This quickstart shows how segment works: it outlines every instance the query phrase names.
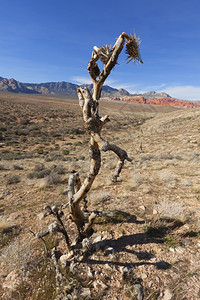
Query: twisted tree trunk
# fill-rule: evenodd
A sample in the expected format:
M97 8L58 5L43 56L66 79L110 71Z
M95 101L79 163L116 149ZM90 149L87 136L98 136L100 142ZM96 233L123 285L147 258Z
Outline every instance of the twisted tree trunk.
M112 175L112 180L116 181L122 169L125 160L131 161L131 158L129 158L126 151L115 145L110 144L101 137L101 131L104 125L111 120L108 115L101 117L99 115L99 104L98 100L100 99L102 87L106 79L117 62L118 57L122 50L126 39L126 50L129 55L129 60L133 59L142 62L139 53L138 43L139 39L130 35L130 38L126 33L122 33L118 38L112 49L111 49L106 45L100 48L95 47L87 68L93 82L93 95L90 94L89 90L85 87L81 87L77 89L79 104L83 114L84 127L87 134L90 135L89 151L90 161L90 166L88 175L82 184L81 183L78 172L73 172L69 179L68 188L68 195L71 218L76 224L79 234L79 241L86 237L90 236L93 232L92 226L96 216L93 212L87 220L86 219L80 205L81 200L84 200L91 187L95 178L99 172L101 165L101 151L113 151L118 156L119 160L115 169ZM100 72L97 62L100 58L104 65L104 69Z

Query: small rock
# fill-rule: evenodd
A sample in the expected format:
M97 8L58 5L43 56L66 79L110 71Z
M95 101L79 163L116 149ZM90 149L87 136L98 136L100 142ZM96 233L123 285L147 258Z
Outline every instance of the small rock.
M156 277L156 280L159 284L160 280L160 279L157 275Z
M134 288L137 298L137 300L142 300L143 298L143 289L141 284L134 284Z
M187 240L182 240L181 244L182 242L182 245L186 246L188 244Z
M73 251L70 251L68 254L64 255L63 254L60 258L61 264L63 268L67 266L69 264L69 260L73 257Z
M167 288L164 292L164 294L162 299L165 300L170 300L172 297L171 291L168 289Z
M106 255L112 254L116 251L111 247L108 247L106 250L106 254L105 252Z
M93 243L97 243L101 241L102 237L103 236L99 235L93 240Z
M127 267L120 266L122 267L119 268L122 274L127 273L129 271Z
M147 278L147 277L146 273L142 273L141 275L141 279L143 279L143 280Z
M77 265L77 262L76 264L73 260L70 264L70 270L72 273L75 269Z
M89 288L82 288L82 291L80 295L85 299L90 299L91 297L91 293Z
M153 281L150 281L148 284L149 288L152 287L153 283Z
M108 270L113 271L113 268L107 263L106 265L105 263L105 268Z
M40 220L44 219L46 215L45 213L41 213L37 214L37 216L39 219Z
M93 275L90 268L88 268L88 274L87 272L88 278L93 278Z
M138 207L140 208L140 209L144 211L146 210L145 206L142 205Z
M82 245L83 251L86 251L84 252L89 251L92 249L92 244L90 239L86 238L84 240L83 238Z
M106 283L105 285L101 280L98 280L98 284L103 288L106 289L107 287Z
M175 252L174 248L170 247L169 250L169 251L174 253Z
M153 209L153 215L159 214L157 213L159 212L155 209Z
M185 249L183 247L179 246L175 248L175 251L179 253L180 254L184 253Z
M156 263L157 259L156 257L152 257L151 259L150 257L150 261L154 263L155 261Z
M65 268L67 264L68 259L67 256L69 255L63 255L60 257L60 261L63 268Z
M184 224L182 228L185 230L189 230L189 228L188 224Z

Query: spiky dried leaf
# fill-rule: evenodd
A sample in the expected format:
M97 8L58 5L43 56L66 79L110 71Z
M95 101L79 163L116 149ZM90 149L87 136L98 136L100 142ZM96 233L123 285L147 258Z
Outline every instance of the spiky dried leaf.
M112 51L111 46L105 45L106 46L102 46L99 50L98 54L101 60L101 61L104 65L107 64L107 63L109 60L112 54Z
M135 33L134 35L130 34L129 38L126 43L126 53L128 54L127 61L128 59L128 64L132 59L134 63L136 61L142 63L143 63L142 59L141 58L139 48L140 42L141 42L139 37L136 37Z

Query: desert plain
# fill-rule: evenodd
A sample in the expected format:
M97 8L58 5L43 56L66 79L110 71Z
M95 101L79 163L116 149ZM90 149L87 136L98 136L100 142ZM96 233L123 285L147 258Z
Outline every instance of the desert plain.
M64 268L59 260L59 254L66 254L66 246L61 234L44 236L48 252L46 253L42 241L37 237L37 233L48 228L54 218L45 214L44 205L56 206L64 211L63 222L71 239L76 229L69 217L67 192L69 176L73 170L79 171L81 181L86 177L89 166L88 144L89 138L84 130L81 112L77 99L7 93L0 93L0 266L0 299L111 299L116 300L125 299L200 299L200 116L200 109L196 108L191 109L100 100L100 115L108 114L111 120L102 131L102 137L126 150L133 162L126 162L117 182L110 182L110 175L115 167L117 160L113 153L102 153L102 167L87 197L87 208L89 212L94 211L97 215L94 227L95 232L90 239L91 246L86 256L76 260L71 259ZM63 277L62 285L58 286L55 277L55 267L49 254L56 246L58 265Z

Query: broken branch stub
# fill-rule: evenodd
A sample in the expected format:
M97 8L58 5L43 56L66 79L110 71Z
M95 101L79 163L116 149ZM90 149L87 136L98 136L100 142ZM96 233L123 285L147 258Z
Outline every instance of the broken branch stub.
M112 48L106 45L100 48L95 46L92 53L92 57L89 62L87 68L93 82L93 94L91 95L90 91L85 87L79 87L77 90L79 104L83 114L84 127L86 132L90 137L89 148L89 155L90 165L88 174L82 184L81 183L78 172L74 171L69 178L68 187L68 195L71 219L75 222L79 233L79 241L91 235L93 231L92 226L96 216L93 212L87 220L80 206L81 200L85 200L88 193L101 167L101 151L111 151L115 153L119 159L116 167L112 175L112 181L116 181L120 174L125 161L131 161L126 151L118 146L113 144L110 144L101 137L101 131L103 126L110 120L108 115L101 117L99 115L99 101L103 84L110 73L117 63L118 58L126 41L126 51L128 55L128 62L132 60L135 61L142 62L139 51L140 39L132 35L128 36L124 31L117 39L113 47ZM97 63L99 58L104 65L102 72Z

